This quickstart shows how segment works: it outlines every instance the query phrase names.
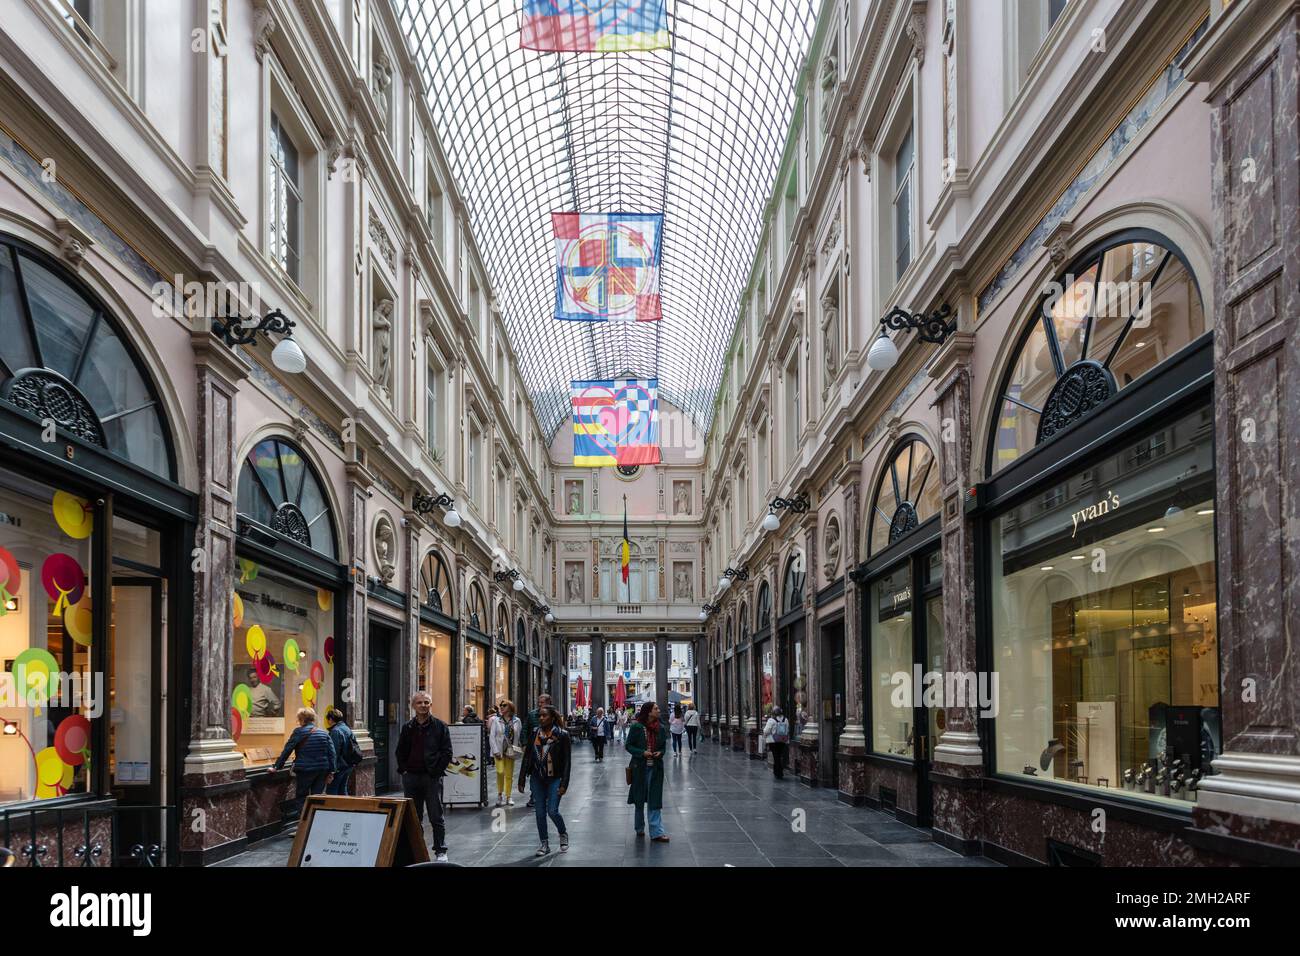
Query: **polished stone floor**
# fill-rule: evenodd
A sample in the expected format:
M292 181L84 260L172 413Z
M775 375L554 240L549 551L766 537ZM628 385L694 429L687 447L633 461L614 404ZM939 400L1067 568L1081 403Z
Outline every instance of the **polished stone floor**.
M551 855L535 858L538 841L534 812L525 807L525 798L516 792L517 805L504 811L457 809L446 812L449 858L454 863L477 866L853 866L995 866L983 858L965 858L933 843L928 832L917 830L879 812L838 803L834 791L807 788L790 776L778 782L763 763L703 740L697 753L668 758L663 822L672 842L658 845L633 837L633 808L626 804L625 755L618 743L596 764L590 743L577 740L569 790L560 804L571 838L571 848L562 855L552 826ZM230 866L283 866L287 859L292 837L282 835L218 865ZM495 801L495 775L488 784Z

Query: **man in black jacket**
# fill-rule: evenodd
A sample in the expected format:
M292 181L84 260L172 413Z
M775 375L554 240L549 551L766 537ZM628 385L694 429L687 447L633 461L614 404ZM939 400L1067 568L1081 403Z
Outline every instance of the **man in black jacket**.
M422 690L412 696L411 704L416 716L401 728L395 752L398 769L401 774L404 795L414 800L417 816L422 826L426 805L433 833L436 862L448 862L441 794L441 781L452 758L450 736L445 723L431 715L431 696Z

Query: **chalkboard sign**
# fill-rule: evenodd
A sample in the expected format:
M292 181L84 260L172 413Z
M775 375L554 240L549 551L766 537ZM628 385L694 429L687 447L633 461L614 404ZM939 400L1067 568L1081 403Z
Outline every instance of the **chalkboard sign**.
M411 800L401 797L358 797L314 795L307 798L288 864L295 867L385 867L404 866L429 860L428 849Z

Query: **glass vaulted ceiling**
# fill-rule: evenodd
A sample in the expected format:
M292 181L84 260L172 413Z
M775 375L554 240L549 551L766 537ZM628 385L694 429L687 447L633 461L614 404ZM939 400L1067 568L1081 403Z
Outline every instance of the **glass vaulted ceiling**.
M799 68L813 28L815 0L668 0L671 50L621 53L542 53L520 49L520 0L394 0L409 44L421 66L429 103L464 200L507 329L542 426L550 435L569 415L569 380L657 375L662 397L682 408L707 430L727 348L760 233L763 211L788 129ZM663 321L655 323L578 323L553 320L555 269L550 212L665 212L661 276Z

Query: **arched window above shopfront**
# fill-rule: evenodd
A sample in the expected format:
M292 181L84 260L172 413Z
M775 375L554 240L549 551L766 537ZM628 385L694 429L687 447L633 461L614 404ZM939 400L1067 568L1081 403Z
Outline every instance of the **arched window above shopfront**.
M486 620L486 607L481 587L476 581L470 585L469 598L469 626L482 631Z
M749 613L749 609L746 604L742 603L740 607L738 622L738 638L740 643L747 641L750 633Z
M803 603L803 593L806 577L805 558L802 550L796 548L791 554L786 563L783 579L782 597L783 601L782 608L783 613L788 613L801 607Z
M37 418L54 420L58 429L163 478L176 480L173 444L157 396L145 368L107 308L82 282L51 258L0 235L0 398Z
M756 630L762 630L771 624L771 595L769 585L765 579L759 586L756 610Z
M495 621L495 631L497 639L500 643L510 645L509 612L505 603L499 603L496 608Z
M420 569L420 601L424 606L453 617L455 612L451 579L446 564L439 553L432 550L426 554Z
M516 622L515 644L520 653L529 653L529 648L527 637L527 628L522 618L518 618Z
M867 522L867 554L873 555L897 541L939 512L940 502L938 467L933 453L927 443L917 436L906 436L899 441L887 457L887 465L878 480L872 496L871 513Z
M1088 415L1127 386L1202 335L1208 328L1197 283L1183 254L1160 235L1148 230L1130 230L1113 236L1086 251L1048 287L1022 336L1003 380L995 419L990 424L988 471L994 473Z
M260 442L249 451L242 466L238 489L238 513L330 558L337 558L336 538L325 487L315 469L297 446L282 438L270 438Z
M535 627L532 632L531 648L533 656L540 658L542 655L542 644L539 632Z

